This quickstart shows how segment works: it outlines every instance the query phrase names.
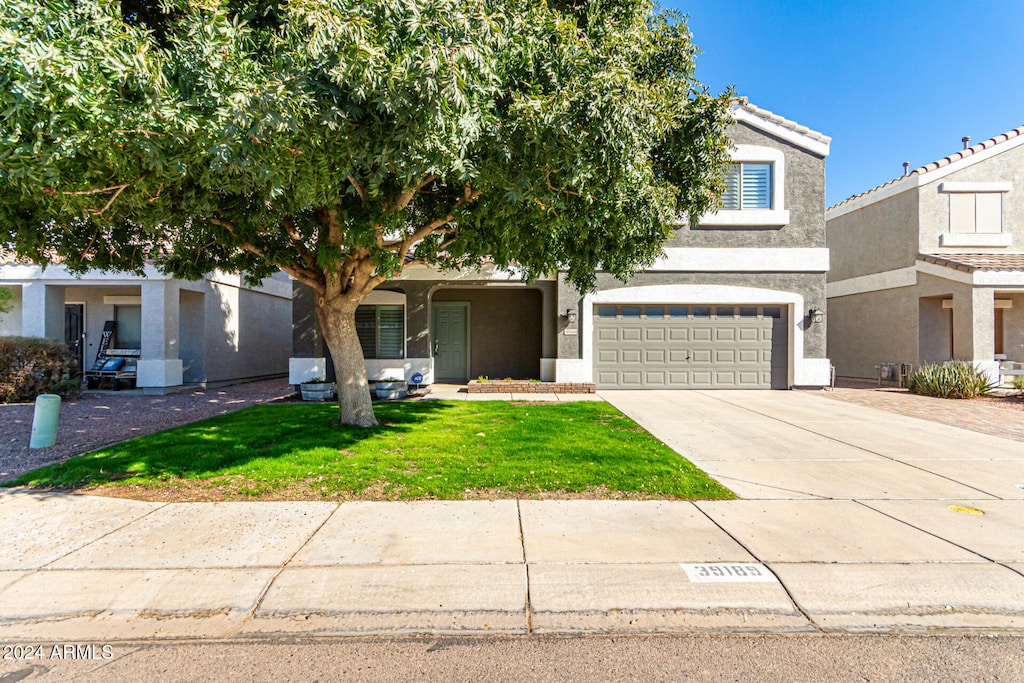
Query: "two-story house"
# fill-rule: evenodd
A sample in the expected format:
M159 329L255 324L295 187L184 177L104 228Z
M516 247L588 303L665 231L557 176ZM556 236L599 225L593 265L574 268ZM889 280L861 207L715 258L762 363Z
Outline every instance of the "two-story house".
M583 295L557 273L526 285L516 274L489 270L449 273L416 266L374 291L359 310L357 319L370 380L423 375L423 382L464 382L481 376L595 384L597 388L658 389L776 388L827 385L831 368L825 354L825 274L829 265L824 226L824 161L829 152L830 138L739 99L733 102L730 135L734 144L728 190L721 210L678 226L661 260L626 283L599 272L595 290ZM309 289L297 285L294 301L294 354L290 380L296 383L323 372L326 350L315 325Z
M833 259L828 279L828 348L838 375L853 377L877 377L876 365L889 362L924 363L960 359L972 362L997 381L999 360L1024 361L1024 126L970 147L965 137L963 149L827 209L827 243Z

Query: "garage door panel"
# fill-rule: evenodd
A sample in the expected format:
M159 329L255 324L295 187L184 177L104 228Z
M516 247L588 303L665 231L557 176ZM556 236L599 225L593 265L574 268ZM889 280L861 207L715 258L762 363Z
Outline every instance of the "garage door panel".
M737 337L737 329L730 327L725 327L723 328L716 328L714 331L714 335L715 341L726 341L728 342L735 341Z
M664 317L660 312L650 316L643 304L634 307L631 303L628 317L624 317L620 306L619 317L595 316L594 354L595 362L594 375L600 388L678 388L682 389L745 388L769 388L777 375L784 378L786 367L774 368L773 362L786 364L786 330L784 321L768 317L714 317L716 307L690 306L691 315L696 308L713 311L712 317ZM664 310L664 306L658 303L653 309Z
M668 386L667 379L667 372L646 372L644 376L644 381L647 386L664 388L664 387Z
M638 327L627 327L620 330L620 340L625 342L638 341L642 341L642 329Z
M689 350L683 349L669 349L668 354L668 362L674 365L686 363L690 362L691 353Z
M691 340L695 342L710 342L713 338L713 332L711 328L707 327L696 327L691 330Z
M624 349L620 351L619 363L628 364L638 364L642 362L641 355L641 350L637 349Z
M649 342L662 342L666 340L666 330L662 327L657 327L655 328L647 328L645 331L645 339Z
M712 361L712 349L694 349L692 353L693 364L710 364Z
M663 364L667 362L667 349L645 349L644 354L646 363L652 363Z
M631 387L638 387L642 386L641 377L641 373L639 372L625 371L620 373L620 382L622 386Z

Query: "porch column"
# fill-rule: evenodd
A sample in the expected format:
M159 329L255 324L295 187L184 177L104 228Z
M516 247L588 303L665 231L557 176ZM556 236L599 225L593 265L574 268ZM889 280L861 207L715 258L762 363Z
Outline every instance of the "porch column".
M48 285L38 282L26 282L22 287L22 336L31 337L47 337L64 341L64 314L65 290L63 286Z
M141 336L141 357L138 363L137 387L146 388L161 388L179 386L183 383L183 364L179 356L180 285L174 280L161 281L148 281L141 284L142 299L141 310L142 325Z
M995 290L991 288L972 287L955 290L953 294L953 358L971 362L988 375L990 381L999 382L998 364L994 359L994 298Z

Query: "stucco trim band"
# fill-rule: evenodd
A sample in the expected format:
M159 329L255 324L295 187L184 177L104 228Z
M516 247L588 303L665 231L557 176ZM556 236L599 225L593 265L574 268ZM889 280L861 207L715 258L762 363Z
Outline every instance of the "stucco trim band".
M829 250L825 248L666 248L663 256L644 272L816 272L827 272L829 268Z

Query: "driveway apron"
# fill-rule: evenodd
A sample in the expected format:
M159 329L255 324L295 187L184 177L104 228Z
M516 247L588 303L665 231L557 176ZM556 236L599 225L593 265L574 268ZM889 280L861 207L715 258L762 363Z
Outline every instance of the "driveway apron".
M1024 579L1020 558L1024 551L1024 443L924 420L829 400L819 392L691 391L603 391L601 396L733 491L744 500L696 502L696 506L780 579L797 606L819 629L850 632L1024 628Z

